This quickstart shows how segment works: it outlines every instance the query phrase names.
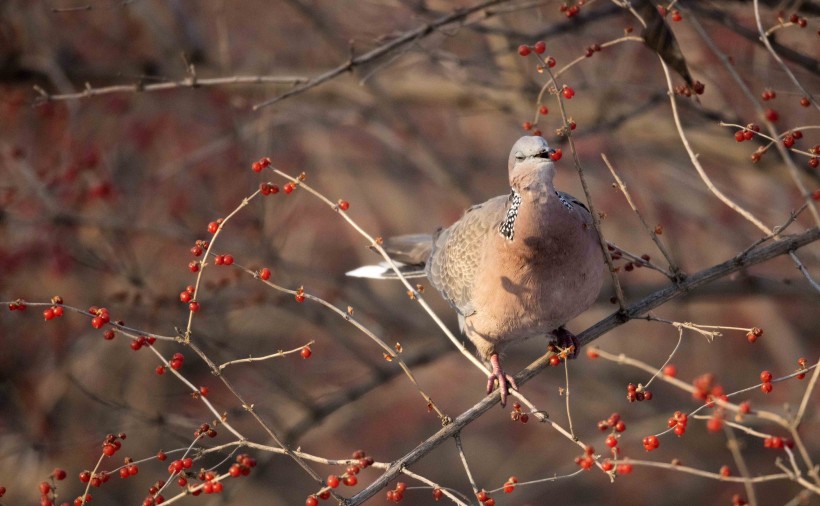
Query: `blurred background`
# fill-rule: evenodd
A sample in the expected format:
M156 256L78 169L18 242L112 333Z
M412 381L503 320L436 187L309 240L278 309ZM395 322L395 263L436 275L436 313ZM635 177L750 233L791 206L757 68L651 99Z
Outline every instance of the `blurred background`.
M330 198L350 201L349 215L375 237L434 230L454 222L470 205L507 192L506 157L527 120L563 153L556 185L578 197L584 197L566 140L554 132L563 125L555 97L536 98L546 79L516 48L542 39L560 67L585 54L587 47L641 32L636 18L612 2L588 2L570 19L557 1L505 1L453 22L313 89L256 111L253 106L293 89L293 84L233 84L100 94L81 99L43 101L35 86L52 95L113 86L184 81L193 65L198 79L256 75L306 80L477 1L198 1L5 0L0 12L0 300L46 302L56 294L75 307L106 306L114 321L168 336L187 324L188 311L177 296L194 278L187 268L195 240L208 238L207 223L230 212L264 180L282 185L284 180L250 171L251 163L267 155L281 171L307 174L307 182ZM413 386L368 337L325 308L270 289L235 268L207 269L192 338L216 363L315 343L310 360L293 356L227 368L226 377L292 447L329 458L346 458L359 448L383 463L402 456L441 427ZM157 357L146 350L134 353L122 335L110 342L75 312L46 323L39 308L0 314L0 484L8 489L3 504L36 504L39 484L57 466L69 471L58 490L60 500L73 500L84 489L76 475L94 466L106 433L127 433L123 448L103 469L189 445L195 428L214 417L171 375L156 376ZM572 134L608 241L665 265L600 158L605 153L626 183L647 222L663 226L663 240L684 272L692 273L724 261L765 235L715 198L697 175L673 125L665 79L656 55L640 42L627 41L594 53L558 78L577 92L565 105L577 128ZM389 344L399 343L422 388L453 418L482 398L485 381L396 282L350 279L344 272L378 259L364 239L319 200L300 190L254 200L227 225L216 248L249 268L270 267L274 283L320 296L342 309L352 305L356 317ZM757 110L692 24L700 23L762 106L776 110L778 131L804 127L795 147L805 152L819 143L817 108L800 106L802 94L758 41L752 2L677 2L681 21L667 17L694 78L706 85L699 99L677 97L685 132L714 184L770 227L782 224L805 200L774 148L753 164L750 157L763 141L735 142L733 124L761 123ZM765 329L753 346L742 331L727 331L713 342L688 332L672 361L684 382L711 371L728 393L756 384L762 368L781 376L797 369L797 358L818 359L818 296L788 257L780 257L679 297L652 314L675 321ZM618 411L628 424L620 445L627 457L681 462L713 473L726 463L738 474L723 433L708 433L703 422L691 420L685 437L664 436L657 451L646 455L640 439L662 431L674 410L690 411L699 405L687 394L658 382L652 402L627 403L625 385L649 379L642 371L582 357L570 365L573 423L579 437L604 451L597 422ZM513 474L523 481L573 473L579 448L545 425L512 423L508 409L495 408L463 431L464 450L480 488L497 489ZM637 465L633 474L612 482L600 471L493 495L500 504L603 504L728 504L742 486ZM286 456L252 452L261 464L245 479L228 481L222 494L187 500L212 504L300 504L320 487ZM760 2L766 28L797 13L809 26L789 22L772 37L786 64L806 90L818 92L818 7L810 2ZM677 330L667 325L635 320L604 335L594 345L660 366L677 343ZM157 343L162 354L185 353L184 376L210 389L209 398L250 441L271 444L264 432L200 360L182 345ZM142 463L138 476L93 489L93 504L140 504L153 482L167 478L166 463ZM439 484L469 494L470 487L454 444L447 442L411 468ZM524 394L566 427L563 368L551 368L523 387ZM778 383L768 396L755 389L743 395L755 405L786 414L801 400L805 382ZM669 284L667 277L645 268L618 273L629 304ZM760 439L738 434L751 475L778 474L775 451L764 449ZM596 305L567 326L577 333L615 311L608 280ZM782 479L755 487L760 504L787 503L802 487ZM506 368L515 373L545 352L545 341L534 340L508 349ZM816 461L820 444L816 392L801 430ZM820 174L803 154L792 155L808 191L820 187ZM455 333L456 316L433 290L424 295ZM817 244L797 253L816 280L820 275ZM379 475L371 468L340 493L351 496ZM408 504L432 504L428 488L405 493ZM805 211L788 230L796 233L814 225ZM199 459L194 468L217 466L225 454ZM312 464L319 476L344 472L343 468ZM756 430L786 435L773 426L751 419ZM232 441L225 430L206 445ZM773 90L777 98L762 102L763 91ZM382 491L370 503L386 503Z

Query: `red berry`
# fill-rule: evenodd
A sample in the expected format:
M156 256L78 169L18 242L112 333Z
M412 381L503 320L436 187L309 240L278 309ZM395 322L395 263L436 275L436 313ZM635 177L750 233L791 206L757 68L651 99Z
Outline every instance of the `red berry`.
M98 329L102 327L105 323L104 319L100 316L97 316L91 319L91 326L96 329Z
M199 271L200 269L200 262L196 261L192 261L188 264L188 268L190 272L194 273Z
M51 491L51 487L49 483L45 481L41 482L39 487L42 495L46 495L50 493Z
M218 231L219 227L219 222L217 221L213 221L208 224L208 225L207 229L209 233L214 234Z
M269 268L264 268L259 271L259 277L263 280L267 280L271 277L271 272Z
M159 461L164 461L167 459L167 455L162 451L159 451L156 456Z
M260 163L258 162L254 162L252 165L252 170L257 173L262 171L262 167Z
M55 317L55 313L53 308L48 308L43 311L43 314L44 320L51 320Z
M567 99L570 99L574 97L575 93L573 89L571 87L565 86L562 91L563 96Z
M358 482L356 475L350 475L346 476L343 481L343 483L347 486L355 486Z
M304 294L302 293L297 293L295 296L295 300L300 303L303 302L304 302L305 298Z
M648 436L643 438L643 445L646 451L651 451L659 447L659 441L656 436L652 435L653 436Z
M716 416L709 419L707 423L707 429L711 432L717 432L721 430L723 426L723 419Z
M809 107L810 106L810 102L808 98L806 97L802 97L800 101L801 106L805 107Z
M725 465L723 465L720 469L719 474L724 477L728 477L732 474L731 473L729 466Z
M760 378L761 382L765 383L767 382L771 382L772 378L773 377L771 372L767 370L765 370L760 373Z
M633 471L633 467L632 465L627 463L622 463L624 464L619 464L616 469L617 474L629 474Z
M602 464L602 471L603 469L606 473L607 472L611 471L614 467L613 463L609 460L605 460Z
M180 293L179 297L180 301L184 303L188 303L192 300L192 296L189 292L185 291L184 291Z
M66 478L67 474L66 471L60 468L56 468L52 471L51 476L56 480L60 481Z
M626 429L625 423L621 420L619 420L614 426L615 431L621 433L619 432L624 432Z
M598 351L594 348L588 348L586 352L587 357L590 359L595 359L599 357L599 355Z
M560 365L561 361L559 357L556 355L554 355L550 357L549 362L550 366L556 366Z
M0 497L2 497L6 492L6 488L4 486L0 486Z
M811 195L811 198L816 201L820 201L820 189L816 189L818 190L814 190Z
M88 471L82 471L79 476L79 480L84 483L88 483L90 481L91 477L91 473Z
M103 445L103 454L109 457L113 455L117 450L116 446L112 444L107 444Z
M328 487L333 488L335 488L334 489L338 487L340 483L338 476L334 475L329 475L326 481Z
M676 10L673 10L671 16L673 21L678 22L682 20L682 16L680 12Z
M613 435L609 435L606 439L605 443L609 448L613 448L617 446L618 442L617 438Z
M768 394L772 391L773 387L772 383L770 382L763 382L760 388L763 392Z
M344 200L339 200L338 202L338 206L342 211L346 211L348 210L350 205L348 201Z
M208 387L203 386L199 388L199 394L204 397L208 395L209 391Z
M130 474L127 468L125 467L121 468L120 467L119 473L120 477L124 479L130 477Z
M234 258L231 256L233 255L224 255L223 260L223 264L227 266L232 265L234 261Z
M533 51L538 54L543 54L546 49L546 45L544 41L539 41L534 44Z
M526 121L522 124L522 128L526 131L528 131L532 129L533 127L532 123L528 121Z
M779 114L774 110L775 109L767 108L764 112L766 119L772 122L776 122L779 118Z
M554 57L550 56L546 58L547 67L552 68L556 65L556 61Z
M520 45L518 49L518 54L525 57L529 55L531 52L530 47L526 45Z
M198 302L194 301L193 301L189 303L189 310L194 313L199 311L200 307L200 305Z
M744 131L740 130L739 130L735 132L734 136L736 141L739 142L743 142L745 139Z
M283 189L286 194L288 194L292 193L295 188L294 184L289 182L284 185Z
M484 503L489 498L486 492L487 491L482 490L476 494L477 499L481 502Z
M549 111L548 110L547 106L543 105L542 104L539 108L539 113L542 115L547 115Z
M175 370L179 370L182 366L184 361L176 359L174 359L169 362L171 368Z
M788 148L790 148L794 145L795 141L794 136L790 134L789 134L784 137L783 142L784 146Z
M817 157L811 157L813 158L809 159L808 164L811 168L817 168L820 163L820 162Z
M664 375L670 377L676 377L677 375L677 367L673 364L668 364L668 365L664 367L663 372Z
M444 495L442 490L439 488L434 488L432 492L433 498L437 501L441 499Z
M561 148L559 148L552 151L549 156L552 161L557 161L561 159L562 157L562 152Z

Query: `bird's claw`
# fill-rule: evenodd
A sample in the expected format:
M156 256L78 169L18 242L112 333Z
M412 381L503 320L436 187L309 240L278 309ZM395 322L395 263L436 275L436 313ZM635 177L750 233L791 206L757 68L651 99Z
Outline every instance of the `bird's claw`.
M577 358L580 348L580 344L577 337L572 333L568 331L563 327L559 327L551 333L555 339L555 345L559 348L566 349L568 348L572 350L568 358Z
M501 367L497 354L493 354L490 359L492 370L488 377L487 388L487 394L491 393L497 382L501 397L501 405L503 408L506 404L507 397L509 394L510 389L517 391L518 389L517 383L513 377L505 373Z

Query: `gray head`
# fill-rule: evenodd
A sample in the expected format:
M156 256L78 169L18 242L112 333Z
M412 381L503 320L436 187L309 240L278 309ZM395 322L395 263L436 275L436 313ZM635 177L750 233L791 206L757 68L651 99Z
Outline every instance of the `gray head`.
M510 183L512 187L526 186L536 181L544 181L551 185L555 170L550 154L554 152L543 137L537 136L523 136L513 146L509 156L508 167Z

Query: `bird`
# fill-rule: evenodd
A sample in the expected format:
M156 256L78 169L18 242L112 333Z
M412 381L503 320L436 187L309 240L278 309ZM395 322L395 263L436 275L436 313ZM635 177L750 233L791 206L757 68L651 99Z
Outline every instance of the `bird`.
M487 394L497 387L500 391L501 407L505 406L510 389L518 390L515 379L503 371L500 355L508 344L539 336L553 338L559 347L570 350L569 356L576 357L579 347L576 337L563 326L590 307L598 297L604 277L602 248L590 212L582 202L570 195L554 189L555 151L542 136L523 136L514 143L508 158L509 193L470 207L457 222L432 234L411 234L384 239L383 247L406 278L425 277L457 312L460 331L474 344L478 355L491 369L487 382ZM395 272L383 265L362 267L346 273L354 277L396 278Z

